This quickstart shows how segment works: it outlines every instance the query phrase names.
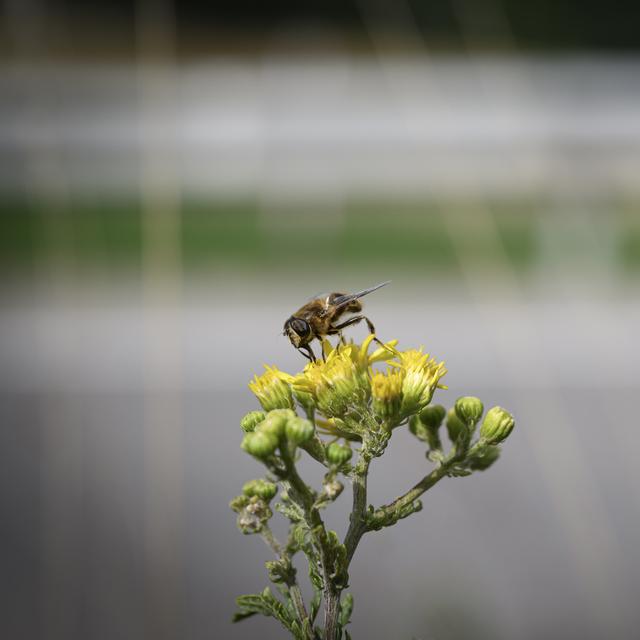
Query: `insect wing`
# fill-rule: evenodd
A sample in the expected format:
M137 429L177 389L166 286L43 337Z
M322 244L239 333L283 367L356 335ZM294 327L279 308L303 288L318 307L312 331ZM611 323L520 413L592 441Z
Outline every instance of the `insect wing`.
M346 294L337 298L333 300L333 305L336 307L340 307L345 305L354 300L358 299L383 287L390 283L392 281L387 281L356 293Z

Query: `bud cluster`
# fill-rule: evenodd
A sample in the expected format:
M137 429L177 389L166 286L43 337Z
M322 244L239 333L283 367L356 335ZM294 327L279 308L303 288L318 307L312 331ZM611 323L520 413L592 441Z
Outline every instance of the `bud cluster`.
M448 412L441 405L431 405L422 410L418 415L411 418L409 425L411 432L420 440L428 444L429 448L427 457L434 462L443 463L445 459L439 434L439 430L444 420L449 439L453 446L451 455L455 457L455 465L451 467L449 475L460 476L469 475L472 471L488 469L498 458L500 453L499 444L509 435L514 426L513 416L500 407L492 407L481 421L484 409L483 404L479 398L466 396L459 398ZM472 442L476 428L481 423L479 437L474 445Z
M314 425L308 420L297 416L292 409L275 409L268 412L261 421L255 422L255 414L261 412L252 412L246 415L240 423L247 432L246 425L252 425L253 429L246 433L241 444L242 448L250 454L259 459L265 459L274 454L281 443L287 441L295 446L299 446L310 440L315 432Z

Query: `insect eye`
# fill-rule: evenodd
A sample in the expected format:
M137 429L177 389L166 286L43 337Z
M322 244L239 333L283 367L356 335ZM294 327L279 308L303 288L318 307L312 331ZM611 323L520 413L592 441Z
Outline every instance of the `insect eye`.
M290 323L291 327L299 336L303 337L307 336L310 332L310 327L308 323L304 320L297 318L293 318Z

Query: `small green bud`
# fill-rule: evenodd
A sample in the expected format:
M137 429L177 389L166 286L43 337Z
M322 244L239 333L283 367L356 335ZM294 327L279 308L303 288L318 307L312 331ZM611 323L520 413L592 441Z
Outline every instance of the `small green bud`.
M350 447L346 445L343 445L337 442L333 442L327 446L327 458L329 462L337 466L340 466L350 460L353 453Z
M455 410L458 417L469 426L475 426L481 417L484 409L483 404L479 398L475 397L460 397L455 404Z
M425 427L436 430L440 427L446 415L446 409L441 405L431 405L423 409L419 416L420 420L424 425Z
M265 420L259 425L258 430L273 435L276 439L280 439L284 434L287 421L297 416L294 411L287 409L277 409L269 412L266 416Z
M266 415L264 411L253 411L246 414L242 419L240 423L242 430L247 433L255 431L256 426L264 420Z
M241 511L245 508L249 501L246 495L235 496L230 502L229 505L231 509L237 513Z
M460 435L466 430L465 424L461 421L453 407L447 412L446 425L447 431L450 439L452 443L455 443Z
M257 458L263 459L273 454L278 445L278 438L271 433L266 431L259 430L245 435L241 444L241 448L250 454Z
M302 444L308 441L313 435L315 431L312 423L308 420L296 416L287 421L285 431L287 439L296 445Z
M243 487L243 495L250 497L256 496L268 503L277 493L277 485L269 481L262 479L258 479L247 482Z
M480 431L480 435L488 444L498 444L507 438L513 429L515 424L513 416L504 409L497 406L490 409L487 413L482 424Z
M467 464L469 469L483 471L489 468L500 456L500 447L496 445L489 445L480 451L475 455L469 458Z

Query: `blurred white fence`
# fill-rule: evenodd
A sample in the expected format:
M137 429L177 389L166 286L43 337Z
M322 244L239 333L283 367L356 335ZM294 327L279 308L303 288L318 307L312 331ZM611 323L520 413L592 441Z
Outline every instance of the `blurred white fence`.
M403 57L355 58L335 57L312 58L221 58L174 67L86 64L37 66L4 64L0 69L0 188L28 184L33 163L43 157L53 161L71 189L137 190L145 141L161 141L174 164L172 174L186 191L208 195L275 194L279 197L334 193L425 195L494 193L523 194L543 190L559 193L623 192L638 194L640 157L640 58L449 58ZM163 85L157 104L144 99L143 84L154 78Z

